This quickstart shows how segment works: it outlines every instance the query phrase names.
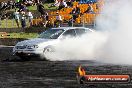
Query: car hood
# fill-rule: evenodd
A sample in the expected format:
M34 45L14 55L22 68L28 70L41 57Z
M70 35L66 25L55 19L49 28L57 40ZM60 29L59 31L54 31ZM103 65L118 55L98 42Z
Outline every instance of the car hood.
M39 44L43 42L44 44L44 42L53 41L57 39L48 39L38 38L34 38L36 39L25 40L17 43L17 45L35 45Z

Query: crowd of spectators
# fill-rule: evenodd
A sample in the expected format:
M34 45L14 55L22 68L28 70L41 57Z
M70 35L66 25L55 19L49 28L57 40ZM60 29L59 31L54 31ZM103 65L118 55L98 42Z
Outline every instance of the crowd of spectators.
M17 6L17 9L16 8L14 13L13 15L17 25L19 29L20 25L19 23L21 23L21 27L24 28L26 27L26 25L30 24L30 26L32 25L32 19L33 19L33 15L32 12L29 11L27 8L27 1L24 0L23 2L19 3L19 6ZM26 19L28 19L28 24L26 24L27 22L26 22ZM18 5L18 2L17 2L17 5ZM18 9L18 10L17 9Z
M38 1L40 0L18 0L14 1L10 0L12 1L8 1L6 2L4 1L0 2L0 18L3 17L5 17L6 14L7 16L6 11L7 10L9 10L19 8L21 10L22 8L22 10L27 8L27 6L32 6L40 2Z
M62 24L63 19L62 15L59 14L59 12L54 13L56 14L51 14L49 15L47 11L45 9L45 7L44 7L42 2L41 2L37 4L37 11L41 14L39 18L43 20L39 23L39 26L47 27L48 26L53 26L55 27L63 25ZM58 7L58 10L56 11L59 11L63 9L64 8L72 8L72 10L69 15L71 14L72 16L72 18L67 21L69 25L70 26L72 22L74 23L79 16L83 15L81 12L79 5L80 4L74 5L73 6L73 1L69 0L66 1L62 0L56 0L55 3L50 5L50 7L54 6ZM90 5L92 4L88 4L87 10L83 13L86 13L95 14L95 13L92 6ZM49 23L50 19L48 18L52 16L50 15L56 16L54 21L53 25L52 24L50 25L50 21Z
M72 10L69 15L71 14L72 15L72 18L68 20L69 27L71 25L72 22L75 23L76 19L85 13L88 13L88 14L97 14L94 11L93 7L92 6L91 4L88 4L86 11L85 11L82 13L80 7L79 7L79 4L76 5L73 5L73 1L70 0L70 1L69 0L68 1L64 1L64 0L62 1L62 0L57 0L53 6L57 5L58 6L58 10L64 9L63 8L72 8ZM61 15L58 15L58 12L56 17L56 20L55 20L55 25L56 23L59 23L59 26L61 25L62 22L62 18ZM63 2L63 5L60 3ZM61 18L59 21L58 18ZM66 2L65 5L64 2ZM57 5L57 3L59 4ZM59 1L59 2L58 2ZM66 14L65 14L66 15ZM58 17L59 16L59 17Z
M4 19L9 17L6 16L9 15L11 16L12 15L15 20L18 27L19 29L21 23L21 27L24 28L26 27L26 25L30 24L31 27L32 23L33 16L32 12L27 9L27 6L31 6L35 5L35 4L39 6L39 0L19 0L15 1L11 1L5 2L0 2L0 19ZM12 10L10 9L15 9L14 13L12 14L7 13L7 10ZM28 19L28 22L26 22L26 19ZM27 23L29 24L26 24Z
M28 10L24 11L26 10L22 10L18 11L20 10L15 10L14 15L15 20L18 27L19 29L20 25L19 23L21 23L21 27L24 28L26 27L26 19L28 19L28 23L29 23L31 27L32 25L32 21L33 17L32 13Z
M0 10L13 9L16 5L17 4L13 1L9 1L7 2L0 2Z
M53 5L52 3L50 7L56 6L57 8L58 6L58 10L59 10L65 7L72 7L73 6L72 3L74 1L70 0L55 0L55 3Z
M34 4L39 2L39 0L20 0L14 1L10 0L12 1L4 2L6 1L0 2L0 10L5 10L10 9L8 10L15 8L19 8L20 5L21 7L21 3L22 3L27 6L29 6L36 5Z
M38 0L17 0L16 2L10 1L6 2L8 3L4 2L1 2L0 5L0 9L1 11L7 9L15 9L15 13L14 11L13 16L15 20L18 27L19 29L20 27L25 28L27 26L33 26L32 22L34 17L33 15L33 13L27 9L27 6L31 6L35 5L37 6L37 10L40 14L40 16L39 17L35 17L36 18L41 18L42 20L43 21L39 24L42 26L47 27L48 24L49 26L49 15L47 11L46 11L44 6L42 2ZM56 10L59 11L63 9L64 8L72 8L72 11L69 13L72 15L72 19L70 19L69 18L68 23L75 22L78 17L84 14L81 13L81 11L79 5L80 4L74 5L73 4L74 0L55 0L55 3L50 5L49 8L54 6L59 8ZM59 27L60 26L61 26L63 18L59 13L60 12L56 12L56 20L54 21L54 25L55 27L57 23ZM89 13L93 14L95 13L92 6L90 5L92 4L88 4L87 10L83 13ZM28 23L27 21L28 19Z

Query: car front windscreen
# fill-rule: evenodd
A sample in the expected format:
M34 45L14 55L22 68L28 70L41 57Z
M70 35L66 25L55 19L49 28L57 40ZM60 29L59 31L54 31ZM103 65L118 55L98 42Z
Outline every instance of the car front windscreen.
M38 38L51 39L56 39L65 31L62 29L50 29L48 30L47 30L44 32L40 34Z

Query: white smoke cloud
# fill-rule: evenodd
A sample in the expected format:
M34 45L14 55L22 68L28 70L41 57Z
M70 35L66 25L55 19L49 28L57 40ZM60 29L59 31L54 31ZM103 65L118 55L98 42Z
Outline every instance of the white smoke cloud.
M131 24L132 20L132 1L130 0L106 0L105 4L102 9L100 13L101 13L97 18L97 24L96 28L97 30L101 30L101 32L89 33L79 38L72 38L64 40L59 44L56 47L56 52L53 56L53 53L50 57L50 60L97 60L103 62L121 64L132 64L132 54L131 56L132 50L132 28Z
M130 0L109 0L109 2L106 2L104 8L102 10L101 14L97 19L97 24L98 29L104 30L109 32L109 37L106 44L105 45L103 49L103 53L102 54L101 59L106 62L120 64L132 64L132 54L131 56L132 49L132 45L131 47L132 41L132 28L131 24L132 14L132 1Z
M84 35L80 36L82 37L71 38L67 38L63 40L58 44L57 44L55 48L55 52L51 54L50 53L46 56L49 58L51 59L49 60L92 60L96 59L97 56L99 56L101 51L100 51L103 46L103 45L106 41L107 40L107 36L103 34L100 32L91 32L89 33L88 33Z

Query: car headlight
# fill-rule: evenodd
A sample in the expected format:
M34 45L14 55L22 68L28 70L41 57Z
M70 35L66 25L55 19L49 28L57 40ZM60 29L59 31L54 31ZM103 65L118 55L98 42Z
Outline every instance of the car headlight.
M33 46L29 46L26 48L31 49L38 48L38 45L31 45Z

